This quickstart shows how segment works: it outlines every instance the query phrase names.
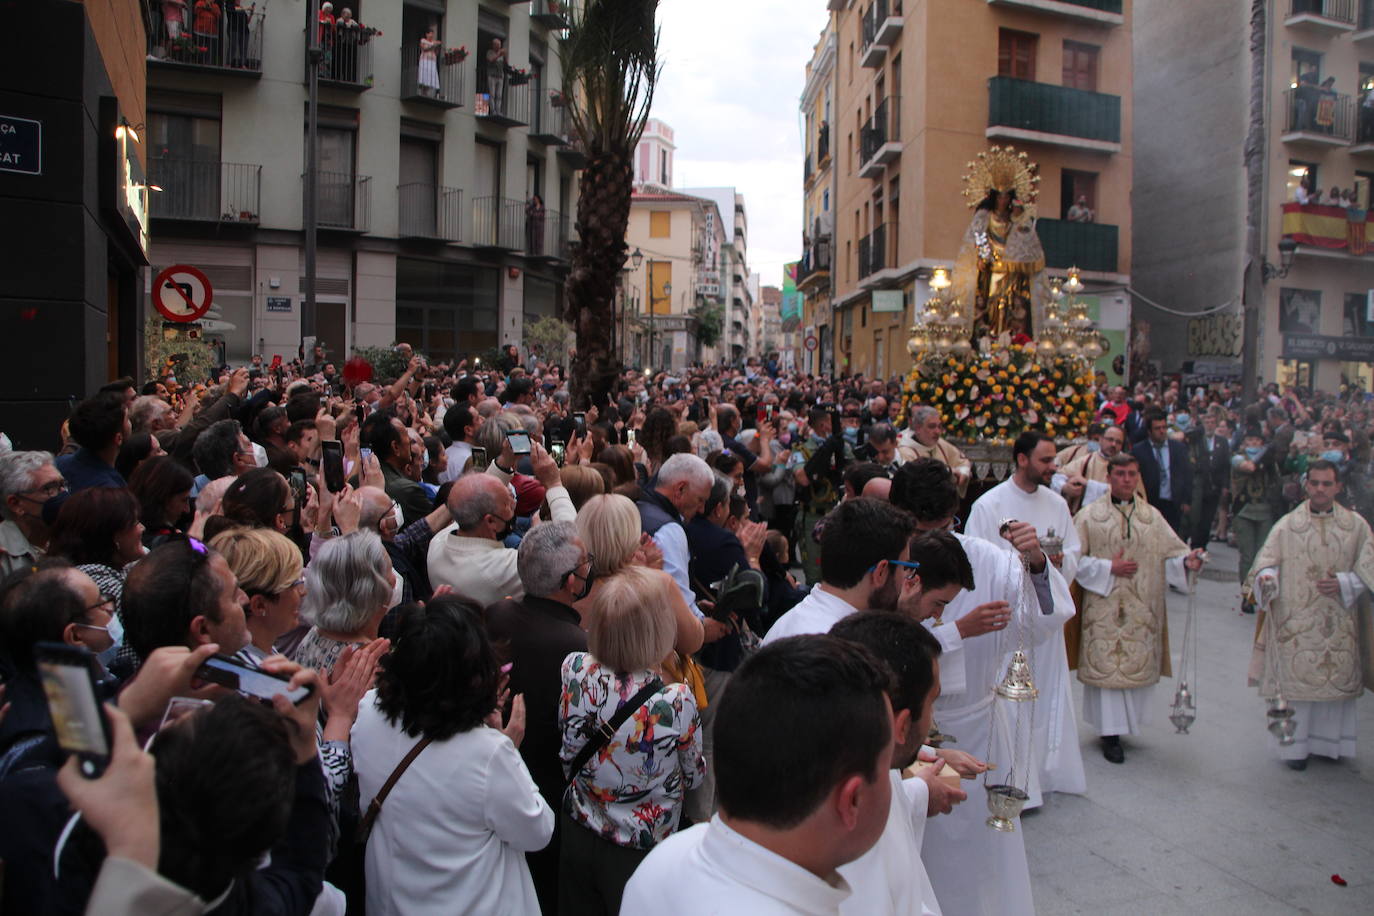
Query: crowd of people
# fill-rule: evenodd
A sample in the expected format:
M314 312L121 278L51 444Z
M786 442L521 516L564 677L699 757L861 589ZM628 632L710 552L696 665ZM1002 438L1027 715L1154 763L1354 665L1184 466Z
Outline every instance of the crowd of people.
M1198 573L1210 539L1236 537L1247 597L1267 618L1255 646L1260 695L1295 701L1298 735L1281 753L1295 768L1308 754L1351 755L1359 671L1306 668L1315 641L1359 638L1340 611L1368 603L1374 560L1368 525L1369 411L1361 395L1324 398L1272 388L1253 406L1229 390L1105 389L1093 428L1066 448L1037 432L1016 439L1007 480L990 482L944 434L938 410L906 400L898 380L817 378L762 365L620 375L609 399L579 410L564 372L508 345L494 364L435 365L399 343L399 377L347 382L323 346L291 362L261 358L189 384L167 372L141 386L120 378L76 404L48 451L0 440L0 716L0 854L4 913L894 913L1033 914L1023 834L990 830L969 788L996 764L1021 774L1028 809L1052 792L1086 792L1069 671L1084 684L1084 714L1115 764L1156 707L1151 690L1170 669L1162 631L1166 590ZM38 658L53 644L88 660L109 739L99 775L69 745L72 709L50 704ZM1008 741L993 688L1019 651L1033 651L1040 696L1025 744ZM1320 528L1324 578L1312 583L1294 562ZM1325 615L1326 636L1284 626L1307 612Z

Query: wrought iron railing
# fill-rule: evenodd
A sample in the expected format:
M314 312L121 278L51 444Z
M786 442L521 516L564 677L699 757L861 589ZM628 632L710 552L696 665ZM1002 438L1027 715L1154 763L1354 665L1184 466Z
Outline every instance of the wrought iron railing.
M261 166L257 164L191 160L165 157L150 157L148 161L148 184L161 190L153 193L150 199L150 215L156 218L216 222L255 224L259 222Z
M830 156L830 129L828 124L822 124L818 132L817 146L816 147L817 152L816 156L818 164Z
M499 248L515 251L523 250L526 243L526 202L496 197L480 197L473 200L473 244L480 247Z
M464 92L463 83L463 69L457 49L435 48L431 54L422 53L417 44L401 49L401 98L411 100L428 101L453 107L461 106Z
M401 237L434 239L455 242L461 242L462 190L426 183L408 183L398 186L398 230Z
M890 96L880 101L872 116L861 130L861 162L865 163L872 159L886 143L900 139L900 102L898 96Z
M530 18L542 24L551 29L559 30L568 28L571 0L533 0L531 7Z
M546 258L552 260L565 261L569 258L570 221L557 211L534 207L527 202L525 208L524 220L525 242L523 250L528 256Z
M886 239L886 224L880 224L872 230L869 235L860 239L858 248L859 256L859 275L860 279L867 277L890 266L888 255Z
M487 74L484 66L478 69L478 97L475 103L474 114L479 118L504 125L529 124L531 115L531 88L528 82L511 82L512 79L519 80L524 78L509 72L499 78Z
M319 171L317 175L317 192L316 225L323 228L363 232L368 231L370 216L370 176L363 176L346 173Z
M246 9L221 10L218 6L213 14L206 10L195 10L193 2L180 7L173 4L151 3L151 20L147 33L149 62L212 68L261 74L264 25L266 6L251 13Z
M319 64L319 80L338 87L361 91L372 88L374 80L372 54L374 39L380 33L372 27L339 25L330 26L321 22L319 27L321 56Z
M1309 84L1285 90L1285 132L1300 132L1327 136L1348 142L1354 138L1355 106L1350 95L1324 91L1318 86Z

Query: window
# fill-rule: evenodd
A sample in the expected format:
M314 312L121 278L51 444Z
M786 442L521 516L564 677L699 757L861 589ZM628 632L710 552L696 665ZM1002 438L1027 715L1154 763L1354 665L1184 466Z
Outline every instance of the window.
M1035 80L1036 50L1038 35L1006 29L999 29L998 75L1025 80Z
M396 338L408 341L435 360L453 360L472 355L497 346L499 275L498 269L410 258L398 258L396 262Z
M1289 160L1286 178L1286 199L1292 201L1297 199L1297 190L1304 177L1310 175L1311 179L1310 186L1315 189L1321 186L1317 184L1318 176L1318 167L1316 163L1297 160Z
M824 189L822 197L822 212L829 212L830 206L830 200L829 189Z
M1290 288L1281 288L1280 293L1280 333L1317 334L1321 332L1321 291Z
M650 211L650 238L671 238L671 211Z
M1291 53L1290 74L1290 88L1296 88L1302 76L1306 73L1311 72L1310 80L1315 84L1320 82L1321 74L1322 54L1298 48L1294 48Z
M1064 169L1061 178L1061 219L1068 219L1070 209L1080 197L1085 198L1085 205L1091 210L1095 212L1097 208L1096 193L1097 173Z
M1094 45L1065 40L1063 46L1062 86L1088 91L1097 91L1097 81L1099 48Z
M668 150L660 150L660 183L665 187L671 187L669 168L669 157Z
M1365 337L1374 336L1374 321L1370 321L1369 308L1369 300L1367 292L1359 292L1345 294L1342 335L1348 337Z

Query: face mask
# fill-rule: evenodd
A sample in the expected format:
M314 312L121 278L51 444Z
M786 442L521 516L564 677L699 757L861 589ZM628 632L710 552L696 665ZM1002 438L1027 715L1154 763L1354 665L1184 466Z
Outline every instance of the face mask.
M403 528L404 522L404 517L402 509L399 504L394 504L390 513L395 531L399 532Z
M859 430L855 427L844 427L843 432L843 437L848 441L852 443L857 442Z
M1325 460L1337 464L1343 464L1345 460L1344 454L1341 450L1331 449L1322 452L1320 457Z
M1190 416L1186 414L1175 414L1175 427L1181 431L1187 431L1190 426Z
M573 594L574 600L581 600L587 597L591 592L596 575L590 568L585 578L578 577L582 582L581 588Z
M1246 446L1244 451L1248 459L1252 461L1257 460L1263 452L1263 447Z
M393 572L395 578L395 582L392 588L391 596L389 600L388 609L393 608L403 603L404 595L404 580L400 575Z
M263 468L267 466L268 461L267 454L264 447L256 443L252 443L252 447L255 463L258 468Z
M509 518L504 520L503 528L498 531L496 535L496 540L503 541L513 533L514 528L515 516Z
M1096 441L1090 441L1085 446L1086 450L1091 453L1096 453L1100 451L1100 443Z

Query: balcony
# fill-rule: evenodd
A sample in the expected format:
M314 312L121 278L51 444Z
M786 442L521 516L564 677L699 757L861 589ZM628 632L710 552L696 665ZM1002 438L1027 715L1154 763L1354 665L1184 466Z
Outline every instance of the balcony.
M1087 24L1103 26L1121 26L1124 22L1122 0L986 0L990 5L1041 13Z
M1325 92L1315 85L1306 84L1284 92L1285 119L1282 140L1285 144L1314 147L1348 146L1354 138L1355 107L1351 95Z
M531 94L528 82L511 84L509 72L503 80L491 81L483 69L479 74L477 98L475 102L474 113L479 121L505 127L522 126L530 124Z
M575 170L584 169L589 161L581 142L571 135L571 131L566 131L562 138L563 145L559 146L556 151L557 156Z
M255 225L259 222L261 166L257 164L189 160L172 158L150 157L148 161L148 184L162 189L150 196L150 216L156 219L161 219Z
M803 290L819 285L828 278L831 267L831 246L829 242L823 241L804 246L802 258L798 263L796 282L798 288Z
M864 13L862 21L863 46L861 56L861 66L868 68L876 68L882 65L888 50L894 45L902 30L904 23L901 0L875 0Z
M528 131L529 139L547 145L561 145L568 142L567 117L562 93L557 90L551 90L532 113L533 118Z
M1299 244L1295 255L1325 259L1346 260L1354 258L1368 264L1374 258L1374 247L1369 243L1374 236L1370 222L1371 211L1352 211L1344 207L1321 204L1302 205L1295 202L1281 204L1281 227L1283 237ZM1357 220L1351 221L1364 212L1363 225Z
M809 187L811 183L814 173L812 164L813 160L810 154L807 154L804 159L803 176L804 186Z
M370 222L370 177L344 173L319 171L317 175L317 201L316 226L321 229L360 233L368 232Z
M247 10L232 10L227 13L221 12L214 21L213 33L193 30L182 26L185 21L195 21L189 4L180 22L169 22L160 15L148 30L147 65L175 69L227 73L254 79L261 77L263 38L267 4L262 4L263 9L250 15Z
M1302 29L1309 32L1331 36L1355 32L1358 26L1358 0L1289 0L1289 12L1284 21L1285 26Z
M1352 41L1356 43L1367 43L1374 44L1374 0L1359 0L1359 12L1357 29L1351 36Z
M868 278L880 271L892 266L889 262L886 234L886 224L875 227L871 233L860 240L858 247L858 275L861 280Z
M533 0L531 9L530 18L552 30L561 30L569 28L570 24L569 17L571 0Z
M497 197L480 197L473 200L473 246L481 248L510 251L522 251L526 242L525 220L525 202Z
M823 122L818 132L818 137L816 147L816 160L818 170L824 167L824 164L830 159L830 129L828 123Z
M407 183L398 186L398 236L403 238L453 242L461 242L461 190L425 183Z
M1119 231L1117 226L1095 223L1087 223L1041 218L1035 225L1044 251L1047 267L1065 269L1075 266L1084 271L1115 273L1118 269L1118 243Z
M417 44L401 48L401 100L431 105L446 109L461 107L464 93L463 82L463 71L459 49L436 48L432 59L424 59Z
M374 80L372 59L373 37L378 34L377 30L369 27L337 28L331 29L322 25L320 39L322 55L318 68L320 85L361 93L373 87Z
M989 79L989 125L985 133L988 138L1038 143L1110 154L1121 152L1121 101L1118 96L998 76Z
M859 177L864 178L881 178L887 164L900 157L902 150L900 123L900 96L890 96L879 103L872 116L862 129L860 135L860 160Z
M527 257L554 262L565 262L569 260L571 247L571 222L556 210L532 210L527 203L525 211L525 240L524 251Z

